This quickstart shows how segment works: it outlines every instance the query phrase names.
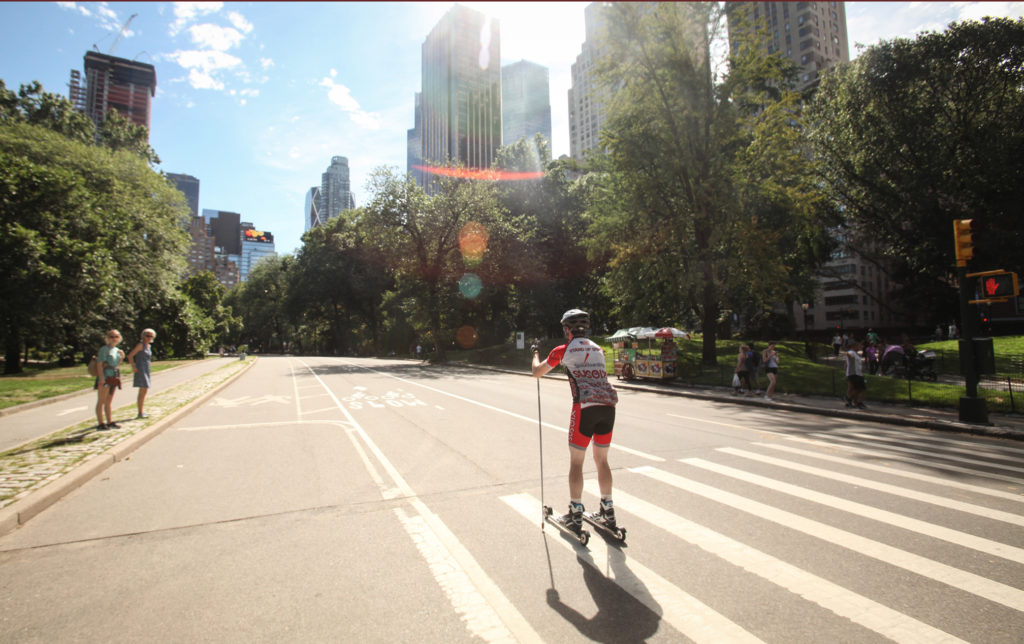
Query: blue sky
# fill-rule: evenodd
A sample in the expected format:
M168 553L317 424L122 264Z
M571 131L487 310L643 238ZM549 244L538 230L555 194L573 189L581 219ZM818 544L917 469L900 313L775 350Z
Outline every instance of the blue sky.
M357 206L367 202L366 180L373 169L384 164L405 173L406 131L412 126L414 93L420 90L420 47L428 32L453 3L320 2L188 3L146 2L1 2L0 7L0 77L10 89L37 79L46 91L66 95L70 69L82 69L83 53L93 48L119 56L155 65L158 85L152 112L150 143L162 160L160 170L194 175L201 180L200 207L240 212L243 220L274 234L278 253L294 252L300 245L305 194L337 154L348 157ZM570 69L584 40L583 2L464 2L500 21L502 64L528 59L550 69L554 156L569 153L567 91L570 86ZM884 39L943 29L950 21L992 15L1018 17L1024 14L1024 2L851 2L846 4L851 56L856 56L855 43L869 45ZM121 27L133 13L138 14L118 42Z

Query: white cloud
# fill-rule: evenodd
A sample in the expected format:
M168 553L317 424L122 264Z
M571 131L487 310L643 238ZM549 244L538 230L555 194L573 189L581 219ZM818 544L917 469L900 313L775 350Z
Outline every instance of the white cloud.
M250 33L253 29L253 25L242 15L236 12L228 12L228 19L234 27L246 34Z
M230 27L222 27L209 23L204 23L189 27L188 31L193 42L201 47L221 51L225 51L240 44L244 37L239 31Z
M242 61L236 57L221 51L199 50L179 50L167 56L182 67L189 70L189 84L196 89L212 89L219 90L224 89L224 83L217 78L220 72L231 69L240 65Z
M328 99L346 111L354 111L360 109L359 103L352 97L349 88L343 85L335 83L331 78L326 77L320 82L320 86L328 88ZM331 70L333 75L334 70Z
M350 115L350 120L362 128L372 130L380 129L382 120L379 114L362 111L358 102L351 94L350 89L344 85L335 82L332 78L325 77L318 85L328 88L328 99ZM330 72L332 77L338 73L333 68Z
M264 70L268 69L274 66L274 61L270 58L260 58L260 64Z
M174 5L174 14L176 19L170 26L170 35L174 36L179 32L191 21L200 16L218 12L223 8L223 2L176 2Z

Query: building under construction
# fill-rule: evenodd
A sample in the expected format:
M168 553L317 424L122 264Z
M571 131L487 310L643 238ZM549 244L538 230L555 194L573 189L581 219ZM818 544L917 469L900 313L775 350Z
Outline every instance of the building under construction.
M89 50L84 57L85 85L78 70L71 70L69 98L75 109L88 115L98 127L102 125L109 110L113 109L132 122L150 130L150 110L156 86L156 73L153 65L147 64Z

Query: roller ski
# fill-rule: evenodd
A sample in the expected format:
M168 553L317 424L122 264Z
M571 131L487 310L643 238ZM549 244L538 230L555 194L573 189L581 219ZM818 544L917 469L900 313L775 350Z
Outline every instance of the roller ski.
M610 502L606 504L602 502L599 512L583 513L582 519L593 526L601 533L624 544L626 537L626 529L618 526L615 519L614 511Z
M582 519L583 511L578 512L579 517L575 519L572 512L565 515L556 515L551 507L545 505L543 508L545 519L556 526L561 530L573 536L581 545L585 546L589 543L590 533L582 527Z

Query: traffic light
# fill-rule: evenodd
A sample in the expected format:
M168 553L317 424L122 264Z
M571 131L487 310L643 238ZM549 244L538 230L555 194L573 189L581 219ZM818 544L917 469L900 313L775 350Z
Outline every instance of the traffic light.
M1003 272L985 276L980 278L980 284L983 298L990 299L1017 297L1019 291L1017 274L1013 272Z
M968 261L973 258L973 219L962 219L960 220L954 220L954 236L956 264L962 267L966 266Z

